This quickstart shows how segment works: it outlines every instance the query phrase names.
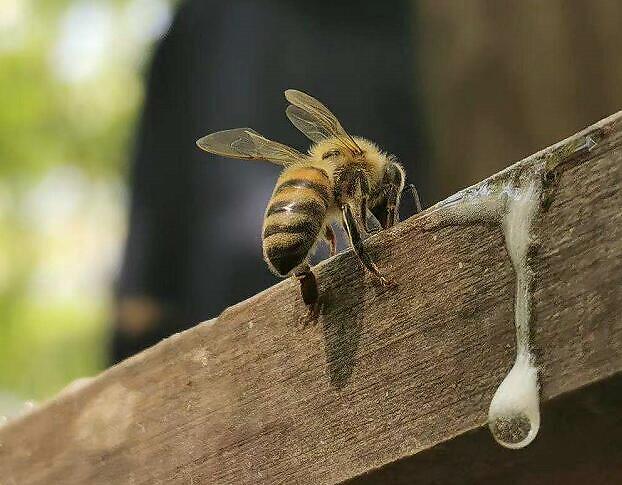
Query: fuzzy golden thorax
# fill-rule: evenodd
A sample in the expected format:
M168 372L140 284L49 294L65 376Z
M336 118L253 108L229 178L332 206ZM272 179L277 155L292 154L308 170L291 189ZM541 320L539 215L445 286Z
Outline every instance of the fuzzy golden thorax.
M309 148L309 153L314 165L321 167L327 172L332 181L337 173L345 169L353 168L357 168L363 171L367 176L371 190L375 191L381 184L386 166L393 161L393 157L385 153L374 143L366 139L359 137L353 137L355 141L362 151L362 154L354 155L335 138L329 138L316 143Z

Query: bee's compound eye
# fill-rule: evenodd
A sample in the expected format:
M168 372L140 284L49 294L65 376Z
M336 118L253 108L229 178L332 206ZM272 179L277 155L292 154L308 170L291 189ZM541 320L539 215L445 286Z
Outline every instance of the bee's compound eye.
M333 149L326 152L322 155L322 159L325 159L333 156L337 156L340 155L340 151L337 149Z

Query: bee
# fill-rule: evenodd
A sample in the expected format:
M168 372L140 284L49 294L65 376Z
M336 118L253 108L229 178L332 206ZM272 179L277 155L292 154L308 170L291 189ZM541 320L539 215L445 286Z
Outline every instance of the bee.
M286 145L268 139L250 128L231 129L210 134L197 140L198 147L213 154L238 159L269 161L283 167L265 213L262 234L264 259L272 272L279 277L295 276L300 282L302 299L308 308L308 317L315 319L319 312L319 295L316 278L310 268L309 259L319 241L328 243L331 257L336 254L336 238L332 227L334 223L341 223L353 248L364 267L384 286L390 284L365 249L363 241L369 234L398 223L398 209L402 192L406 186L404 169L393 156L386 153L369 140L348 134L334 114L318 100L300 91L290 89L285 92L285 97L290 104L285 111L292 124L313 142L306 155ZM419 211L420 206L414 186L410 185Z

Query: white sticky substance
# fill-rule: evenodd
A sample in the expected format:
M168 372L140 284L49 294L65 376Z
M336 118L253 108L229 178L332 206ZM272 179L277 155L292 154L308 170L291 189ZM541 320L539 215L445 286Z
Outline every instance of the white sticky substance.
M512 368L500 385L492 398L488 415L489 427L496 441L507 448L521 448L529 444L537 435L540 424L538 372L529 342L532 300L531 290L534 274L528 263L528 252L532 242L531 228L538 211L541 188L538 173L517 187L511 184L495 187L491 184L486 184L473 190L466 190L439 204L431 215L435 217L435 226L481 222L496 222L502 225L507 249L516 274L515 322L516 334L516 359Z
M489 427L496 441L505 447L514 449L521 448L531 443L538 433L540 422L538 373L529 343L532 300L531 288L533 284L534 274L528 263L528 252L532 242L531 228L539 207L540 188L538 182L531 181L523 189L507 188L507 204L502 223L508 252L516 273L515 319L517 356L514 365L495 393L490 405L488 417Z
M539 390L537 370L533 363L533 358L530 353L519 353L512 368L494 394L489 408L488 419L489 428L496 441L504 447L515 449L523 448L533 441L538 432L540 424L539 399Z
M495 222L499 220L500 216L500 212L503 205L502 201L497 192L489 184L485 184L473 190L468 189L453 195L435 206L430 213L434 220L433 224L443 226L476 222Z

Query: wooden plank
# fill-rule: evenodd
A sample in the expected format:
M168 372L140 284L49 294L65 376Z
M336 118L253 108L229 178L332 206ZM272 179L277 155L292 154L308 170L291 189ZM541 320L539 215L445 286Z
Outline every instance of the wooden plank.
M543 406L543 420L546 424L535 441L529 446L517 452L499 446L491 439L488 427L477 428L438 445L426 452L416 454L347 481L348 485L375 485L446 484L462 484L493 485L507 483L522 485L577 484L619 485L622 470L622 373L612 377L549 401Z
M229 309L216 319L174 336L67 392L26 416L0 429L0 479L2 484L99 483L336 483L415 454L430 453L430 448L484 425L491 397L515 359L513 320L514 274L500 229L482 225L429 229L428 211L370 239L368 246L381 267L399 287L383 290L364 274L351 250L315 268L325 302L318 325L301 328L298 318L304 310L295 281L285 281ZM533 264L536 271L534 342L541 371L543 401L622 372L622 135L621 112L550 148L531 157L492 177L499 179L530 170L543 159L559 161L558 186L551 194L551 206L539 219L535 231L541 244ZM598 143L591 151L572 155L588 134Z

